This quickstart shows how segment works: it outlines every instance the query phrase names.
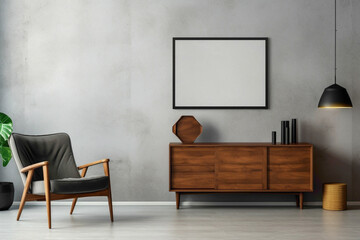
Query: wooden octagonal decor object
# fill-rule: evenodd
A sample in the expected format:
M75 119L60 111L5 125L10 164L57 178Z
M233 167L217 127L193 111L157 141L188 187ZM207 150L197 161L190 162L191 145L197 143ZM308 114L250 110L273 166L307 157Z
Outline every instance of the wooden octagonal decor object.
M192 116L181 116L179 120L174 124L172 129L174 134L180 139L182 143L193 143L196 139L202 132L202 125Z

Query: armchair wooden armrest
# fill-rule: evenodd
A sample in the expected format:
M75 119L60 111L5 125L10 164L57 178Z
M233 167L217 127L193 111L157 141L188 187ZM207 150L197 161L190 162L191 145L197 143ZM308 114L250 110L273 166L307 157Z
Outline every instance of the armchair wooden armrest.
M20 172L23 173L27 172L31 170L33 170L37 168L42 167L46 165L48 165L48 161L44 161L42 162L41 162L34 164L28 166L21 169Z
M106 163L110 161L109 159L104 159L100 160L90 163L82 165L78 167L79 170L90 167L91 166L103 163Z

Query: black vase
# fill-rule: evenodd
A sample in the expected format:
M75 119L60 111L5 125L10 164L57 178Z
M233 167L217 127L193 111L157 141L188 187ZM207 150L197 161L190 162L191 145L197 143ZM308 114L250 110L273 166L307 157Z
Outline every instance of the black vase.
M276 143L276 131L272 131L272 144L275 145Z
M285 121L281 121L281 144L285 144L286 138L286 132L285 125Z
M285 121L285 144L290 144L290 126L289 121Z
M297 126L296 121L297 123L296 119L292 119L291 130L291 142L292 144L296 144L297 142Z
M12 182L0 182L0 210L7 210L12 206L14 198L14 186Z

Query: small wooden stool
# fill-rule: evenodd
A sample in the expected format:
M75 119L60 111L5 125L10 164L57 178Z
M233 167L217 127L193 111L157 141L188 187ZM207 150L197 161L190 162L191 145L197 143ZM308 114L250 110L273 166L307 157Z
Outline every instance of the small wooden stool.
M346 210L347 208L347 185L344 183L325 183L323 186L323 209L328 210Z

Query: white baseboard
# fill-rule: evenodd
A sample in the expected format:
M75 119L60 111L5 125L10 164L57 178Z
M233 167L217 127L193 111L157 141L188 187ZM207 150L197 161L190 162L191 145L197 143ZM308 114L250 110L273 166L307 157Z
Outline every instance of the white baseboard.
M295 202L197 202L185 201L180 204L186 206L295 206ZM113 206L175 206L176 203L173 201L113 201ZM107 201L78 201L76 205L108 205ZM72 201L52 201L50 205L58 206L70 206ZM309 206L321 206L323 202L305 202L304 205ZM33 202L26 202L26 205L44 205L45 207L46 202L39 202L35 201ZM348 201L348 206L360 206L360 201ZM15 201L12 205L19 205L20 201Z

